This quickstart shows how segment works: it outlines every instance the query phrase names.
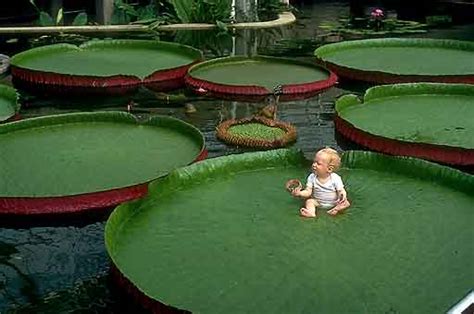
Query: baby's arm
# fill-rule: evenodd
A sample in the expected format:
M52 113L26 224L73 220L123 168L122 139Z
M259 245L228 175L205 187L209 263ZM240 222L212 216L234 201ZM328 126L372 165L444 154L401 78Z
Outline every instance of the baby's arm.
M295 196L299 197L308 198L311 196L312 192L312 187L310 186L308 186L304 189L297 189L293 190L292 195Z
M347 193L345 189L343 188L339 190L337 190L338 198L338 203L345 203L343 202L347 201Z

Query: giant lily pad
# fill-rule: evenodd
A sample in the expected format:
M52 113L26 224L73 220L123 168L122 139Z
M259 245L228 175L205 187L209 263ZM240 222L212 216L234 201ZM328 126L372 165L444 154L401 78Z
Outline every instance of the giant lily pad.
M474 85L452 84L415 83L413 84L400 84L374 87L367 90L362 104L355 95L347 95L340 98L336 103L337 114L335 124L336 130L356 143L377 151L395 155L407 155L455 165L470 166L474 165Z
M11 67L13 82L18 86L36 91L40 90L50 93L71 93L119 94L135 91L141 84L156 90L164 90L182 87L184 83L184 76L189 66L202 59L201 52L193 48L178 44L157 41L139 40L94 40L78 46L67 44L57 44L35 48L19 53L11 58Z
M340 77L378 83L397 83L426 81L450 83L467 83L474 84L474 43L465 41L425 39L413 39L387 38L385 39L372 39L341 42L322 46L316 49L315 54L319 62L333 71Z
M73 212L99 207L115 205L123 201L143 196L147 191L147 182L164 175L174 168L189 164L204 154L204 142L202 134L192 126L179 120L166 117L155 117L144 123L139 123L133 115L119 112L103 112L60 115L30 119L0 126L0 144L2 155L0 162L0 170L2 177L0 184L0 214L33 214Z
M299 61L279 58L257 56L252 58L240 57L232 57L220 58L200 63L191 67L185 79L186 85L198 93L214 97L252 101L260 101L266 97L273 95L279 95L281 100L298 99L312 96L336 84L337 78L333 73L319 66Z
M18 101L18 95L15 89L5 85L0 85L0 122L5 121L11 118L17 114L20 108L20 105Z
M213 158L175 171L168 176L153 183L148 198L118 206L107 221L105 233L107 250L118 272L120 282L136 297L147 306L163 309L164 305L197 313L290 313L319 312L323 313L372 312L376 313L417 311L425 313L444 312L472 289L474 274L471 269L474 252L471 245L474 234L472 226L474 177L452 169L417 159L386 156L368 152L351 152L344 154L341 172L352 206L344 214L334 217L321 213L316 220L298 217L301 200L293 199L283 187L289 178L305 179L311 164L299 153L288 149Z
M225 120L216 127L216 137L229 144L239 146L268 149L271 148L279 148L284 147L297 140L296 128L292 125L285 122L258 116L246 117L248 118Z

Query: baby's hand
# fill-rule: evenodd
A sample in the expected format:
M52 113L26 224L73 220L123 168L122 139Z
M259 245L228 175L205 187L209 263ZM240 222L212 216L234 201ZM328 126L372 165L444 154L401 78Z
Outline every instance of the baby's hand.
M293 189L291 193L293 197L294 196L296 197L300 196L301 190L301 188L296 188L294 189Z
M291 179L286 182L285 185L286 190L292 194L294 196L299 196L299 192L301 191L302 185L300 181L296 179Z
M347 195L345 190L341 190L339 193L338 201L339 205L340 203L344 203L347 199Z

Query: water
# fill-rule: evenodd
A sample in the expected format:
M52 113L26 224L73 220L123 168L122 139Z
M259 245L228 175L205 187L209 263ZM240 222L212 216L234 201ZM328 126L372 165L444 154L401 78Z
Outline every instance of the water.
M91 219L39 227L5 227L0 229L0 312L37 313L97 313L138 312L131 303L116 293L108 279L109 262L104 245L103 236L105 220ZM257 38L258 46L244 39L239 43L241 52L253 53L257 52L283 56L293 56L299 59L311 59L313 49L321 44L324 37L324 30L317 26L323 23L335 22L340 14L347 14L349 10L347 3L335 1L301 5L297 14L299 19L296 24L282 29L258 31L250 35ZM228 147L215 139L214 129L219 122L230 117L242 117L253 113L266 105L215 100L208 101L195 98L187 100L199 110L193 114L185 114L182 100L169 103L163 95L143 91L133 98L136 104L131 112L144 119L155 114L170 115L192 123L204 133L210 158L245 151L241 149ZM296 125L298 132L298 142L294 145L303 151L308 158L321 146L330 146L343 150L350 146L335 135L333 120L335 98L350 92L361 94L367 86L360 84L346 85L331 89L311 99L284 103L279 106L278 118ZM21 114L25 118L67 112L105 110L125 110L130 99L107 99L101 108L76 105L73 98L66 106L63 101L24 96L25 106ZM436 29L417 37L443 38L474 40L474 24L441 29ZM207 48L206 55L222 55L230 52L229 38L222 38L218 49ZM5 77L2 83L9 83L9 77Z

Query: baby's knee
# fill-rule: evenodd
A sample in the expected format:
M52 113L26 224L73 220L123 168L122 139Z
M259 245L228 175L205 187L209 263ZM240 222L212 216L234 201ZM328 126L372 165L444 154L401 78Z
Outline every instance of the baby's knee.
M311 207L309 208L314 207L318 207L319 205L319 204L316 199L312 198L310 198L305 201L305 206L306 208Z

